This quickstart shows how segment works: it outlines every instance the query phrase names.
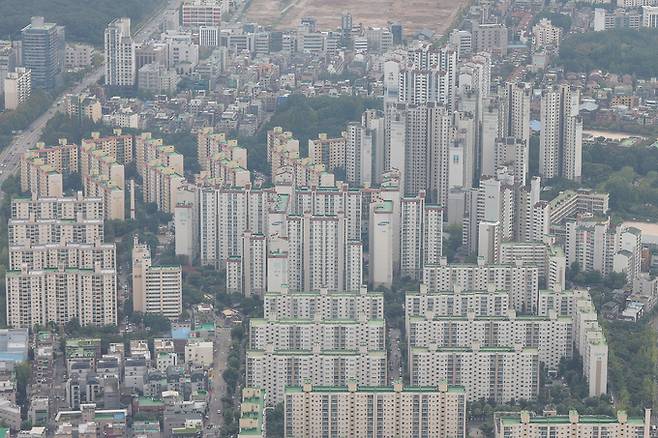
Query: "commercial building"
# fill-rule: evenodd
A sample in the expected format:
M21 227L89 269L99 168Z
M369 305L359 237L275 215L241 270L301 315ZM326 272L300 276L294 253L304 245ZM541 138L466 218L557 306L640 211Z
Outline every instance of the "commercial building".
M196 28L203 26L220 26L222 14L220 2L205 0L185 0L181 6L181 24L183 27Z
M466 436L466 395L463 387L441 384L434 387L422 387L404 386L400 383L395 383L391 386L377 387L361 386L349 381L346 386L328 387L309 385L286 387L284 399L284 437L313 437L332 436L368 437L378 434L382 436L417 436L461 438Z
M155 313L170 318L178 318L182 311L182 272L180 266L156 266L152 265L150 250L146 244L140 244L135 235L132 253L132 286L133 310L145 313Z
M21 32L22 46L21 50L23 66L31 71L31 79L32 87L36 89L53 89L56 85L58 78L64 68L65 48L65 34L64 27L56 24L45 22L44 17L32 17L30 24L23 28Z

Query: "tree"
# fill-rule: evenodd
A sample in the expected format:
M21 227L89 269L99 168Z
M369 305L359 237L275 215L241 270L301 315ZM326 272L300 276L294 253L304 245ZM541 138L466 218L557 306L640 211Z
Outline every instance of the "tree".
M29 362L21 362L15 366L16 382L16 387L17 391L16 398L17 404L20 406L24 406L27 401L27 389L31 376L31 367Z
M283 403L279 403L272 409L268 409L266 413L266 436L269 438L278 438L284 436L284 412Z

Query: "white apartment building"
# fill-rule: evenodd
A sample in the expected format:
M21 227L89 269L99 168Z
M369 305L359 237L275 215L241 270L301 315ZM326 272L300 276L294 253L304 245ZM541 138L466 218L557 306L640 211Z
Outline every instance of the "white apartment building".
M620 226L615 229L610 223L610 219L602 220L596 220L591 217L583 217L566 223L565 244L566 264L571 267L576 262L582 271L597 271L606 276L613 272L626 273L629 283L639 275L641 259L641 232L637 228Z
M617 411L617 418L611 417L580 415L574 410L570 411L569 415L535 416L529 412L523 411L515 415L507 414L495 417L495 438L519 438L533 436L604 436L612 438L624 438L628 437L649 438L651 434L651 409L646 409L644 418L636 418L628 417L625 411Z
M83 139L81 143L81 148L100 151L108 155L112 160L125 165L135 160L134 145L133 136L129 134L123 134L121 129L114 129L112 135L103 137L97 132L92 132L90 138ZM141 134L139 138L141 138L146 134Z
M150 249L146 244L140 244L136 235L135 237L132 252L132 286L133 310L145 313L155 313L170 318L179 318L182 311L182 271L180 266L156 266L152 265Z
M583 360L583 375L588 381L589 397L596 397L607 392L607 375L608 349L605 337L598 321L597 314L588 291L584 290L548 291L542 290L540 294L540 303L538 314L545 315L552 311L562 315L571 317L573 321L573 336L574 346Z
M416 197L404 197L400 199L400 276L415 279L421 278L424 267L439 264L442 256L443 228L443 209L437 205L426 203L425 192L421 191Z
M70 143L65 139L59 139L58 144L46 147L45 143L37 142L36 146L28 150L21 155L21 190L24 192L30 191L30 162L40 157L42 162L51 166L57 173L68 174L79 172L79 164L78 155L79 157L78 145Z
M23 191L30 192L33 196L40 197L58 198L63 196L63 174L57 171L56 167L48 163L45 158L40 158L38 154L34 154L28 151L21 158L21 188Z
M572 332L573 324L571 316L559 316L554 312L549 312L548 316L517 316L515 310L510 310L506 316L475 316L475 312L468 312L466 316L443 316L430 311L422 316L407 316L406 320L408 345L412 348L435 345L441 348L466 348L477 342L483 347L507 347L518 345L537 350L539 359L549 370L557 370L561 359L573 357L573 345Z
M560 224L566 219L575 219L578 213L587 213L596 216L603 216L607 215L609 204L609 193L600 193L594 192L588 189L580 189L576 191L569 190L562 192L550 201L548 206L550 214L550 224Z
M401 383L379 388L365 387L349 382L347 386L335 387L314 386L309 384L286 388L284 399L284 436L289 438L298 437L320 437L329 435L357 437L367 437L378 433L384 436L424 436L440 438L460 438L465 437L466 398L463 387L440 384L433 388L404 387ZM327 409L322 409L326 402Z
M355 320L320 320L318 315L314 319L272 320L255 318L250 320L249 339L249 349L256 350L264 350L268 345L272 345L275 351L286 351L295 350L312 351L315 345L320 346L321 351L357 350L361 347L367 347L368 351L378 351L385 350L385 323L383 319L367 319L366 315L362 314Z
M354 122L348 124L345 134L346 139L344 165L347 181L359 187L373 185L383 170L385 158L384 143L384 120L373 111L367 111L362 114L362 123Z
M105 148L99 148L100 145L96 138L91 141L83 141L80 150L80 155L79 159L80 165L80 174L84 184L85 178L97 176L104 178L123 190L125 184L124 169L124 165L119 163L111 151L106 151Z
M597 314L589 295L585 298L577 301L576 308L576 312L573 316L574 320L574 340L576 348L582 358L583 364L583 376L587 379L589 392L589 397L596 397L607 393L608 367L608 346L604 335L602 329L599 324Z
M561 28L553 25L549 19L544 18L532 27L533 39L533 44L534 48L551 46L558 47L560 42L561 34Z
M371 386L384 386L387 382L387 364L385 351L348 350L334 351L327 350L323 351L316 347L313 351L276 351L269 347L265 350L248 350L246 356L246 386L264 388L267 393L267 405L275 405L284 400L285 386L299 386L309 382L314 385L331 386L344 386L350 381L356 381L358 385Z
M575 181L580 181L582 164L582 120L579 115L580 95L580 90L567 84L562 85L544 90L542 95L541 104L540 161L539 167L541 177L548 178L562 177Z
M110 86L127 87L135 86L136 77L135 43L131 35L131 19L125 17L116 19L109 24L105 31L104 38L105 64L105 84Z
M449 164L462 167L462 162L458 157L454 160L449 151L453 135L453 116L444 106L431 102L423 105L407 104L387 105L386 116L387 135L385 148L387 156L385 160L388 169L398 169L401 173L401 186L406 196L416 196L422 190L426 191L431 202L441 205L447 205L447 195L449 187Z
M116 294L117 296L116 269L104 269L97 265L92 269L62 268L45 270L41 269L32 270L25 268L15 271L8 271L6 275L7 305L7 324L12 327L31 327L36 325L45 326L51 321L62 325L75 318L83 325L116 325L117 321Z
M4 106L5 110L14 110L29 99L31 94L31 70L23 67L18 67L12 72L8 72L4 80Z
M316 164L322 164L330 173L338 168L346 170L346 140L345 136L330 139L326 133L320 133L317 139L308 139L308 157Z
M370 203L370 212L368 232L369 232L369 248L370 252L369 263L369 283L374 286L378 286L391 287L393 280L394 267L393 246L393 241L398 238L393 233L394 225L395 221L393 217L394 213L393 202L388 200Z
M439 265L425 267L423 275L423 281L430 291L449 291L457 287L463 290L472 290L477 291L488 290L492 283L494 290L503 290L508 291L510 299L510 306L518 312L528 312L536 308L538 296L538 275L539 271L536 266L525 266L520 263L512 264L486 264L483 259L479 259L477 264L448 264L446 259L442 258Z
M493 399L500 404L513 400L531 400L535 398L539 389L539 357L536 349L524 348L518 345L513 347L480 347L477 343L469 348L439 348L435 346L410 348L409 353L411 386L432 386L443 382L464 387L468 400Z
M496 263L499 259L500 244L514 239L515 207L515 192L514 175L507 173L507 167L499 168L496 177L482 177L479 188L471 189L466 198L463 226L463 242L471 253L477 253L490 263ZM486 232L481 234L481 230Z
M642 27L651 28L658 28L658 6L650 6L642 6Z
M560 246L547 244L540 242L507 242L501 244L500 255L500 262L504 264L512 264L519 260L526 266L537 266L538 270L539 280L548 289L565 289L565 284L567 261L564 252Z
M286 290L277 293L269 292L264 295L264 318L269 319L314 319L316 314L321 316L321 320L334 320L347 319L356 320L358 315L366 315L369 320L382 320L384 313L383 294L375 292L369 292L365 286L358 290L341 292L331 292L326 289L312 292L294 292Z
M98 198L86 198L79 192L75 197L47 198L17 198L12 201L12 215L8 223L9 235L9 246L22 246L44 244L55 244L80 243L95 244L103 241L103 200Z
M427 285L421 284L418 292L407 292L405 296L405 309L407 317L422 317L430 313L443 316L458 316L465 317L472 313L477 317L492 316L506 316L509 312L509 295L507 291L495 289L492 284L487 290L478 291L464 290L459 287L449 290L429 291Z

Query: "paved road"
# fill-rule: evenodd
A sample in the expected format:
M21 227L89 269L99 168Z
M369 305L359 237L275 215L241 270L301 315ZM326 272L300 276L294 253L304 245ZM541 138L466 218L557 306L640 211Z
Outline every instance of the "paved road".
M18 168L20 157L26 150L34 146L41 136L43 130L47 123L59 110L58 104L59 98L53 104L45 113L38 118L26 129L20 134L14 137L13 141L5 148L0 153L0 185L10 175L14 174ZM158 11L135 32L135 38L136 42L142 42L147 40L157 31L167 18L177 14L177 10L182 0L169 0L166 6ZM67 94L76 94L80 93L88 87L101 79L104 67L101 66L88 73L81 81L65 92Z
M231 345L230 328L219 327L219 319L217 322L218 326L216 330L215 338L214 365L212 371L212 384L210 394L209 408L207 424L212 425L212 430L206 429L205 436L210 437L215 436L219 436L220 428L223 423L223 417L222 413L217 414L220 409L223 413L222 399L226 393L226 384L222 375L227 366L227 359L229 351Z
M398 380L402 377L400 372L402 364L401 363L401 356L400 347L399 343L401 334L399 329L391 328L389 331L390 350L389 365L389 383L393 384L392 383Z

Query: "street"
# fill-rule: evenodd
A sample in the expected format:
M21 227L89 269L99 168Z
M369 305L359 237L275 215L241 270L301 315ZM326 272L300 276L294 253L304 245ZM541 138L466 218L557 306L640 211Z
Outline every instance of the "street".
M391 348L389 360L389 382L392 383L401 378L401 355L399 342L400 338L400 329L391 328L389 331L389 339Z
M226 384L222 376L227 364L227 359L229 351L231 345L230 328L222 327L218 325L216 329L215 339L214 364L212 371L212 382L210 390L209 412L208 413L209 419L206 423L212 425L212 429L206 429L205 436L210 437L215 436L219 436L220 429L223 424L223 415L218 411L223 410L222 399L226 393Z

